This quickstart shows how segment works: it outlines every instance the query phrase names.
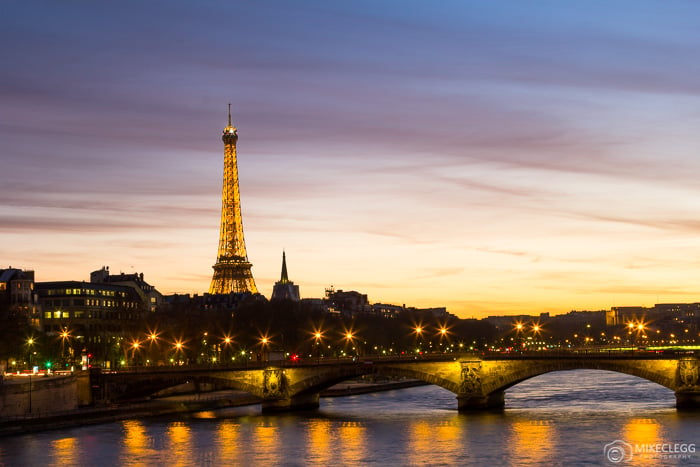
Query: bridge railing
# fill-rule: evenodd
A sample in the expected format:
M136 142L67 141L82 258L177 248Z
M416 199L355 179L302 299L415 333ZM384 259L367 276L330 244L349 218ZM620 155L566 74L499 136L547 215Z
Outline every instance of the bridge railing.
M486 359L540 359L563 358L591 358L632 359L672 359L689 356L698 356L700 352L693 350L665 350L661 351L641 349L637 349L631 350L627 349L607 348L583 348L579 349L550 349L538 351L496 352L487 352L481 356Z
M403 362L420 360L421 361L445 361L456 360L465 355L464 353L425 353L421 354L385 355L369 355L362 357L323 357L298 360L272 360L250 361L246 363L234 365L215 363L177 365L166 365L122 366L116 369L102 369L101 373L140 373L182 371L191 371L204 370L208 371L217 370L227 371L234 370L261 369L271 367L282 367L287 368L313 366L358 365L368 365L377 362ZM471 353L473 357L479 353Z
M700 357L700 352L691 350L677 350L649 351L642 349L633 350L609 348L582 348L578 349L552 349L532 351L478 351L455 353L435 353L384 355L368 355L361 357L323 357L298 360L273 360L249 361L245 363L235 365L215 363L179 365L124 366L115 370L101 369L101 373L138 373L184 371L206 371L219 370L224 371L258 369L273 367L291 368L298 367L348 365L368 365L376 363L404 362L415 361L456 361L470 358L485 359L523 359L582 358L663 359L693 356Z

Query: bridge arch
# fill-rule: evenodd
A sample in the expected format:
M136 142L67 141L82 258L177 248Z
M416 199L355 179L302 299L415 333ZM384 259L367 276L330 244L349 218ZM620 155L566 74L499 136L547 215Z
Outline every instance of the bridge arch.
M139 399L146 398L163 390L190 383L195 386L195 392L201 385L208 384L219 390L229 389L246 392L257 397L262 397L259 381L248 378L232 377L232 372L204 370L180 371L176 369L169 371L163 369L150 372L138 371L104 375L97 384L100 389L102 399L112 401Z
M368 375L378 375L419 380L429 384L436 385L457 394L459 389L459 382L453 377L448 377L439 369L449 362L422 363L422 365L413 363L403 364L359 364L349 367L334 367L330 366L321 370L317 368L311 368L307 371L298 371L293 376L294 382L289 385L289 392L293 394L313 394L321 392L347 380ZM452 373L456 372L456 367Z
M504 391L521 382L534 377L552 372L576 370L581 369L610 371L635 376L653 382L675 391L677 387L675 375L675 361L668 365L665 361L635 360L592 360L577 359L565 360L560 359L551 361L540 360L530 361L525 365L512 365L512 371L503 373L503 377L486 380L483 387L485 393L488 394L499 391Z

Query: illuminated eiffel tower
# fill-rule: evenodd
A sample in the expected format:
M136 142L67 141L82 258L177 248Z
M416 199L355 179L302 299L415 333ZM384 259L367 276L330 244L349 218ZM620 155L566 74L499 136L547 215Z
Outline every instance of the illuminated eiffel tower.
M224 145L224 169L220 234L217 261L213 267L214 273L209 290L209 294L250 293L258 293L251 269L252 264L248 261L243 232L238 175L236 145L238 137L237 130L231 123L231 104L229 104L228 125L224 128L222 138Z

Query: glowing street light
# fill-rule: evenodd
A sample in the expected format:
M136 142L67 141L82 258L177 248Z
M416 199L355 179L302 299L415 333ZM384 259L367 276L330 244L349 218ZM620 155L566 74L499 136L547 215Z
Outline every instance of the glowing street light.
M449 329L446 324L440 324L439 328L437 330L437 334L440 338L441 340L448 337L450 333Z
M355 339L355 335L353 331L351 330L346 330L344 334L344 339L346 344L351 344L353 343Z

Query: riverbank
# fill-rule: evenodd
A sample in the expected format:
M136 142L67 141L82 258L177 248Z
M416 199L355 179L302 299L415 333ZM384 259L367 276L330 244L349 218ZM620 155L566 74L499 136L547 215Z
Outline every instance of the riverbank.
M141 402L98 407L87 407L53 414L48 416L18 417L0 420L0 436L7 436L86 425L107 423L132 418L140 418L201 411L260 404L260 399L241 391L216 391L206 393L177 395ZM372 383L351 381L339 384L322 392L320 397L340 397L421 386L428 383L417 380L403 380Z

